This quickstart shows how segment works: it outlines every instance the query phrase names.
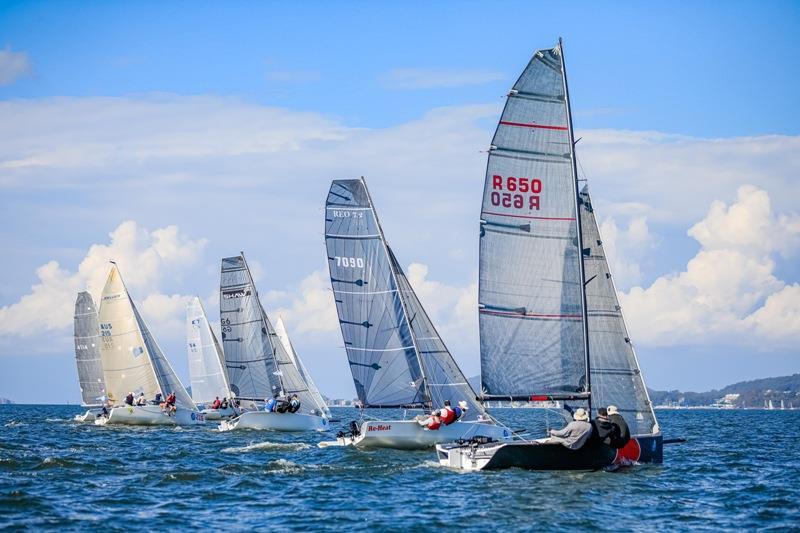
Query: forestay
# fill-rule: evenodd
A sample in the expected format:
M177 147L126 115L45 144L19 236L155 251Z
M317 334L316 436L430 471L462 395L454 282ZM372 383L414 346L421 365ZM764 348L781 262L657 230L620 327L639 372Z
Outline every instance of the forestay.
M83 406L100 406L106 393L100 354L99 327L96 307L90 293L83 291L78 294L75 304L74 319L74 334L75 354Z
M475 419L483 410L466 380L433 326L385 239L364 181L358 180L337 180L333 182L326 203L326 241L331 281L345 345L359 400L366 406L416 406L431 408L449 400L453 403L463 400L471 404L466 419Z
M330 417L330 411L323 397L301 359L296 352L290 339L284 323L280 315L275 324L275 331L281 343L303 379L316 406L319 411Z
M591 360L591 377L593 405L600 406L616 405L630 427L632 434L643 435L657 432L656 420L627 330L606 257L588 190L584 188L581 194L581 217L584 248L589 251L584 257L588 323Z
M489 152L481 214L479 280L479 315L481 346L482 386L486 395L568 394L584 391L586 371L578 230L575 211L576 197L564 80L559 48L537 51L509 94Z
M278 338L272 325L262 307L251 275L244 256L223 258L221 269L220 304L223 349L231 390L240 398L255 401L259 401L280 393L286 395L297 394L301 402L301 412L312 412L316 410L316 404L302 376Z
M210 325L199 297L193 297L187 305L187 347L191 385L192 400L197 404L213 402L217 398L225 398L230 397L222 350Z
M98 317L101 338L100 351L104 377L109 399L114 405L120 405L128 393L132 392L137 396L142 392L149 401L155 399L157 394L161 394L163 400L169 392L175 392L177 405L182 408L196 410L191 400L150 333L129 295L116 265L112 264L102 295Z

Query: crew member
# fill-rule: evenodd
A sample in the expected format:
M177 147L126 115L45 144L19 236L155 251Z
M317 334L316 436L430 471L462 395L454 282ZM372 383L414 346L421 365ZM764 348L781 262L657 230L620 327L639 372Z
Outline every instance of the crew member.
M592 426L589 422L589 416L585 409L579 408L574 412L573 417L575 419L562 429L558 430L553 429L549 430L550 437L543 442L557 442L570 449L577 450L581 448L589 439L592 433Z
M442 423L446 426L451 424L456 421L457 418L455 410L451 406L450 400L444 400L444 407L440 410L440 414Z
M176 396L173 390L167 397L164 405L166 409L170 415L176 411Z
M267 412L275 412L277 407L278 400L278 395L276 392L273 397L267 400L265 406L264 410Z
M136 405L139 406L145 406L147 405L147 401L145 397L143 392L140 392L140 394L137 398L136 401Z
M132 392L129 392L125 399L125 404L132 406L134 405L134 396Z
M466 403L468 402L461 400L457 406L452 409L454 410L456 417L456 421L462 418L468 409L468 404Z
M221 406L221 402L218 396L217 396L212 404L212 409L218 410Z
M630 430L624 418L619 412L617 407L613 405L609 405L607 409L609 420L618 430L611 440L610 445L612 448L619 449L624 447L630 440Z
M300 403L301 403L297 394L293 394L291 397L287 410L292 413L296 413L299 409L300 407Z
M417 418L417 422L426 429L431 430L437 430L441 427L442 423L442 419L439 411L434 411L428 416L420 416Z
M591 423L593 430L591 440L595 442L601 442L605 444L610 445L611 440L614 438L619 430L609 419L607 410L604 406L597 409L598 415Z

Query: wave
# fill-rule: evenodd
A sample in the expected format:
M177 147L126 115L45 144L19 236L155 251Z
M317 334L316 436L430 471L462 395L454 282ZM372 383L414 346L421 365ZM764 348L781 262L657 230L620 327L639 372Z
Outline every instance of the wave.
M255 443L239 447L228 447L221 450L224 453L245 453L253 451L269 450L280 451L297 451L310 448L310 445L303 443L284 443L265 441L263 442Z
M277 459L266 464L267 472L273 473L296 474L301 473L305 470L304 466L285 459Z

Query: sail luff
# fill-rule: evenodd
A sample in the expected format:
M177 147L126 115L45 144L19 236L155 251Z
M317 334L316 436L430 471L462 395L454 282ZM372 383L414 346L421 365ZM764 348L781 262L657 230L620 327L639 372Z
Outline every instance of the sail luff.
M579 268L581 284L581 309L584 331L583 340L585 356L585 382L584 391L590 394L587 400L588 406L588 411L591 417L592 411L591 386L591 365L589 331L589 327L587 311L586 284L584 250L581 216L576 216L577 232L579 255ZM580 203L573 123L571 108L562 38L559 38L559 54L563 80L569 138L569 145L574 186L575 210L576 214L580 213Z

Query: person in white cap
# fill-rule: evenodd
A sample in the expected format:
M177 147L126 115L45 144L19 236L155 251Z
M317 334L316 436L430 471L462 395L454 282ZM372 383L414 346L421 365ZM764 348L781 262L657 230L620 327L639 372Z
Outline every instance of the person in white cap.
M580 449L589 439L592 433L592 427L589 421L589 417L585 409L579 407L574 413L573 420L562 429L558 430L553 429L549 430L550 437L544 441L548 443L557 442L570 449L575 450Z
M618 432L612 437L610 446L617 449L624 447L630 440L630 430L625 420L619 412L617 407L613 405L609 405L607 409L609 421L618 428Z

